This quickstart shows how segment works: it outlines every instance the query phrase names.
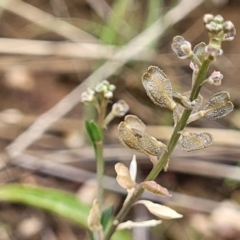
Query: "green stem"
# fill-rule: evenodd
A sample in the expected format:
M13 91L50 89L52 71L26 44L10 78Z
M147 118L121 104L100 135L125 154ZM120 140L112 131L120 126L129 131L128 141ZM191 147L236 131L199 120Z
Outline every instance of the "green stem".
M104 173L104 167L103 150L103 141L98 141L100 142L96 142L96 158L97 176L97 197L99 208L100 213L102 213L102 208L103 194L103 190L102 181Z
M158 163L154 167L148 175L145 180L146 181L150 181L155 179L162 170L163 170L167 163L170 156L176 145L178 141L180 136L179 131L183 130L187 124L187 121L190 116L191 112L191 110L187 109L185 109L180 119L175 126L171 137L168 146L168 151L163 153L159 159ZM118 223L122 222L131 208L133 203L141 196L144 190L140 185L139 187L134 195L130 198L128 202L127 201L115 218L115 220L112 224L107 232L104 240L110 240L110 239L112 235L116 230ZM194 84L190 97L190 101L192 101L196 99L201 89L201 85L200 84L205 80L209 66L210 63L212 59L209 58L204 61L200 69Z

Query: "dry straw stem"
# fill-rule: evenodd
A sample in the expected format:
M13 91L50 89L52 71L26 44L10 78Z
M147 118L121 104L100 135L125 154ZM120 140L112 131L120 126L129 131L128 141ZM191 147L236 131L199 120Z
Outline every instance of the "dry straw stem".
M112 45L105 45L97 43L80 43L60 41L61 42L52 41L34 40L18 39L4 38L0 38L0 52L6 54L13 54L45 56L49 57L53 56L74 58L79 59L111 59L115 55L119 48ZM147 61L155 55L149 50L144 52L138 56L133 58L134 60L143 61ZM120 62L125 59L119 58Z
M151 26L131 41L124 47L110 60L105 63L88 77L84 81L84 82L77 87L52 108L39 117L31 127L11 143L6 149L10 157L12 158L17 156L42 135L51 125L70 111L80 102L81 93L87 89L87 87L96 85L96 83L103 79L107 78L113 74L118 70L127 62L137 56L149 46L153 42L163 34L168 28L182 19L193 10L201 4L203 0L190 1L184 0L171 10L162 18L157 21ZM6 1L0 1L1 6L6 5L5 8L11 5L7 5ZM139 46L139 48L132 48L135 46ZM119 61L119 57L124 60Z
M47 13L29 4L22 1L16 0L1 0L0 3L0 7L24 18L50 31L52 31L65 38L75 42L99 42L99 40L94 37L93 36L70 24Z

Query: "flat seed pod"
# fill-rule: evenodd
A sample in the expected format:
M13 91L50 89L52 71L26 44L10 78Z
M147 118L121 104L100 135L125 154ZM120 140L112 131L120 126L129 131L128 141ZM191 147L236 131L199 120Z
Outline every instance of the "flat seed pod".
M187 151L188 152L205 148L211 145L213 141L213 139L212 135L206 132L198 133L191 133L187 131L182 131L184 132L181 132L182 137L180 140L180 146L183 151Z
M198 44L194 47L193 51L196 56L197 56L201 63L202 63L205 57L206 57L205 46L206 48L206 43L202 42Z
M148 220L139 222L134 222L130 220L129 220L125 222L120 223L117 227L117 230L128 229L136 228L137 227L153 227L158 225L162 223L162 221L160 220L150 219L152 220Z
M115 163L115 170L117 174L116 181L117 179L118 184L124 188L129 190L135 187L136 185L136 184L132 179L130 175L129 170L125 165L121 163L117 163L116 165Z
M140 200L135 203L136 204L143 204L148 210L150 212L154 215L160 218L165 219L171 219L182 218L182 215L178 213L174 210L168 207L155 203L152 202L148 200Z
M166 188L165 188L158 184L154 181L144 181L146 182L142 182L141 185L142 187L150 192L152 192L154 194L162 196L166 196L170 197L171 195Z
M230 96L228 92L226 92L222 91L213 95L208 101L203 108L206 112L205 117L209 118L210 120L214 120L216 119L221 118L227 115L232 111L234 107L231 101L230 100Z
M96 198L93 202L92 207L89 214L87 221L89 229L92 231L100 231L102 228L102 226L100 222L100 218L101 216L99 210L99 206L97 201Z
M155 66L151 66L148 68L148 72L145 73L142 78L142 82L148 96L153 102L155 104L161 107L167 108L171 110L172 110L176 107L176 103L173 101L172 96L172 87L170 82L167 78L165 74L159 68Z
M139 146L140 146L145 153L151 155L155 156L159 156L161 154L162 150L167 150L167 148L165 144L161 143L162 142L155 140L157 139L144 132L141 132L135 129L132 129L136 137L137 137Z
M125 116L124 120L129 127L132 128L136 129L140 131L144 132L146 131L146 127L145 125L137 116L133 115L128 115L126 116Z
M145 154L150 157L151 161L156 162L156 159L155 161L156 156L159 156L163 150L167 151L167 146L159 141L158 141L153 137L146 133L146 127L142 121L137 117L133 115L129 115L125 117L125 121L123 121L119 124L118 129L118 136L121 143L129 148L139 151ZM150 156L155 157L155 158L151 158Z
M120 142L127 147L128 147L135 150L141 151L141 148L138 143L138 140L132 131L126 123L122 121L119 125L118 128L118 137Z

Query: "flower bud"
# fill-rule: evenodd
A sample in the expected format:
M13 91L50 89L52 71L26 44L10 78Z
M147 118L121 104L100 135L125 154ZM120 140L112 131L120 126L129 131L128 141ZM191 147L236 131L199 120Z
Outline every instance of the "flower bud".
M115 89L116 88L115 85L111 84L106 80L101 81L103 82L98 83L96 87L95 86L95 91L99 93L103 93L105 98L109 99L113 97L113 92Z
M89 88L81 94L81 101L85 103L89 103L93 101L95 97L95 91L93 91L93 90Z
M216 15L213 20L217 23L223 23L224 19L221 15Z
M211 75L207 80L207 82L211 84L216 86L220 86L221 84L221 82L223 78L223 73L222 75L220 71L214 71Z
M209 45L207 45L205 49L206 53L214 57L217 57L222 55L223 54L223 50L221 48Z
M205 14L203 18L203 22L206 24L210 22L214 19L214 16L211 14Z
M223 40L226 41L232 41L234 38L236 34L236 30L234 24L230 21L225 21L223 25L224 33Z

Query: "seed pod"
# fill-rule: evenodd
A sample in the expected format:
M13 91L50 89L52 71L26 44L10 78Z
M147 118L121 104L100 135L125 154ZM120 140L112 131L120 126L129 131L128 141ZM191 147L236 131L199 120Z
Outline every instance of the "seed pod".
M167 146L159 141L155 140L157 139L153 137L144 132L141 132L135 129L132 129L135 136L137 137L139 146L140 146L145 153L151 155L155 156L159 156L163 150L167 151Z
M134 204L143 204L148 210L150 212L154 215L160 218L165 219L172 219L181 218L182 216L182 215L178 213L174 210L168 207L155 203L152 202L148 200L139 200Z
M165 188L158 184L154 181L145 181L141 183L141 186L145 189L154 194L162 196L166 196L170 197L171 195L166 188Z
M191 49L191 43L187 41L181 36L175 36L173 39L173 41L171 47L174 52L178 57L178 58L182 59L186 59L192 56L193 53Z
M132 179L130 175L129 170L125 165L121 163L117 163L116 165L115 163L115 170L117 174L117 175L116 179L119 185L126 189L130 190L136 186L136 184Z
M230 100L230 96L228 92L223 91L213 95L208 101L203 108L204 111L205 109L205 114L203 115L211 120L214 120L220 118L221 118L227 115L232 111L234 107L231 101Z
M155 104L161 107L167 108L171 110L172 110L176 107L176 103L173 101L172 96L172 87L170 82L167 78L165 74L159 68L155 66L151 66L148 68L148 72L145 73L142 78L142 82L148 96L153 102Z
M206 43L202 42L198 44L194 47L193 52L198 58L200 61L202 63L206 56L205 47L206 47Z
M92 231L98 231L102 230L102 226L100 222L101 215L99 211L99 207L98 202L96 199L93 202L92 207L89 214L87 221L88 225L88 228Z
M142 121L137 117L133 115L127 115L124 121L120 123L118 127L119 139L122 144L130 148L141 152L149 156L149 155L154 156L159 156L163 150L167 151L167 146L159 141L158 141L153 137L146 133L146 127Z
M123 145L127 147L135 150L142 151L140 146L139 145L138 140L132 130L127 124L127 123L123 121L119 124L118 129L118 134L119 140Z
M126 116L125 116L124 120L129 127L132 128L136 129L140 131L144 132L146 131L146 127L145 125L137 116L133 115L128 115Z
M181 131L183 132L179 132L182 136L182 138L180 140L180 146L183 151L187 151L188 152L205 148L211 145L213 141L213 139L212 135L206 132L198 133L191 133L187 131Z

